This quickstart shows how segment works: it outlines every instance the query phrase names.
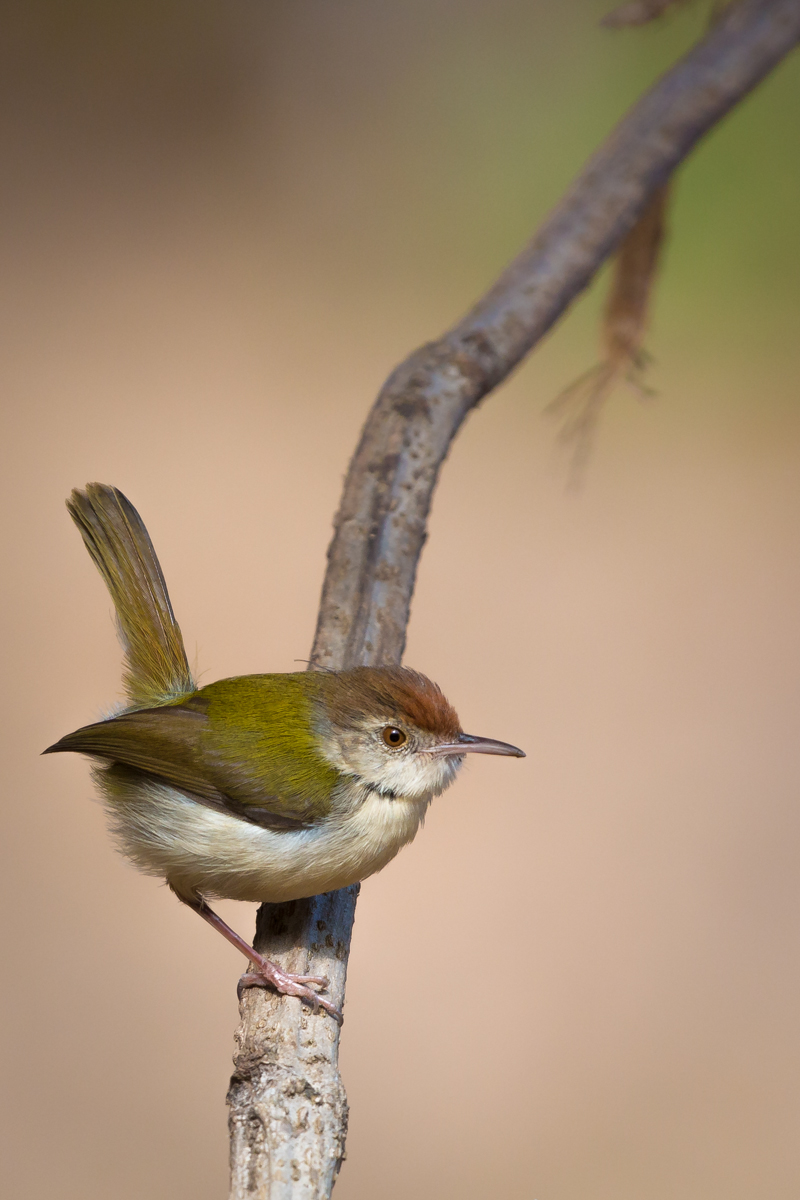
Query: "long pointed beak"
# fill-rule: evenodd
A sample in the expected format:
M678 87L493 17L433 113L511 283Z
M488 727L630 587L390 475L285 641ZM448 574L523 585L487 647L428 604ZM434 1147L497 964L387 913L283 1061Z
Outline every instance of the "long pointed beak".
M459 756L468 753L476 753L520 757L526 757L525 752L515 746L496 740L465 734L460 734L455 742L438 745L428 752L436 756Z

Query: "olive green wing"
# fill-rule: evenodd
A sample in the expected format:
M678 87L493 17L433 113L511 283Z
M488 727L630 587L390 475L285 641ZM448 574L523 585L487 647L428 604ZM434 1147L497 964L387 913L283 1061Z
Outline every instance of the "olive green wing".
M82 728L66 736L43 753L75 751L127 766L168 784L206 805L268 828L281 829L299 828L312 822L313 817L295 797L288 798L269 794L250 771L237 767L236 762L221 760L209 735L206 705L190 701L186 704L133 711Z
M241 676L211 683L199 691L189 703L198 706L205 705L210 719L203 739L205 768L215 781L224 781L225 794L245 807L258 802L263 794L281 798L281 811L311 823L324 819L331 811L333 794L341 778L335 768L322 756L317 728L321 676L308 672Z

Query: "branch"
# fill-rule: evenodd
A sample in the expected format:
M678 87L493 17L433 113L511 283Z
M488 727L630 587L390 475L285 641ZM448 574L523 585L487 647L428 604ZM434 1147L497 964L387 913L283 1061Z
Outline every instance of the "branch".
M710 32L636 103L589 162L535 237L473 309L442 338L415 351L387 380L368 418L346 480L331 546L312 656L314 666L333 668L400 661L410 605L432 495L442 463L465 417L515 366L550 328L635 223L651 195L707 132L800 41L800 0L744 0L731 6ZM254 988L244 994L230 1095L232 1200L315 1200L329 1196L344 1154L347 1108L337 1064L339 1029L328 1016L314 1014L295 1001ZM283 905L264 905L259 914L255 944L259 950L295 973L328 975L332 1002L341 1007L357 887Z

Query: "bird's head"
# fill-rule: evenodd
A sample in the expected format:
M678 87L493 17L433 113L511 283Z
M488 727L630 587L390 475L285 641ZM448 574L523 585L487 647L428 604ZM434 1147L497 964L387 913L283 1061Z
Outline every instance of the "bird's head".
M525 752L509 744L463 733L457 714L438 686L417 672L401 667L359 668L323 675L317 730L323 755L341 773L358 778L373 790L388 796L427 797L438 795L452 782L467 753L479 753L523 757Z

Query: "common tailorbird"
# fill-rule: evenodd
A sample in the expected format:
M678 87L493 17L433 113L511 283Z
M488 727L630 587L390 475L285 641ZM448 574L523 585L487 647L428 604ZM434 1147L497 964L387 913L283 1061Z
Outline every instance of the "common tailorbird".
M65 736L44 752L77 751L100 760L94 771L119 849L145 873L165 878L173 892L239 948L253 965L241 986L270 986L340 1017L339 1012L310 986L326 988L325 978L289 974L257 953L208 906L207 897L279 903L347 886L380 870L416 835L430 801L451 784L467 752L525 757L520 748L462 732L456 712L435 683L411 669L395 666L240 676L198 688L192 676L161 569L145 526L134 507L116 488L94 483L73 492L67 506L112 596L126 662L124 680L129 705L115 715Z

